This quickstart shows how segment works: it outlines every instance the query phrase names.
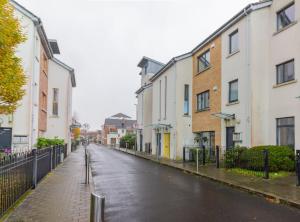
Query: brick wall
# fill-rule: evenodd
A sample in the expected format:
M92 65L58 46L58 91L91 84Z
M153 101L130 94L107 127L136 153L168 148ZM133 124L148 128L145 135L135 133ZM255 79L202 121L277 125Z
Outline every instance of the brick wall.
M205 46L200 49L193 57L193 96L192 100L193 108L192 129L194 133L211 131L215 131L215 144L220 146L221 142L221 120L211 115L215 113L221 112L221 38L217 37L212 41ZM197 112L197 94L207 91L209 89L210 99L210 106L208 110ZM208 50L210 48L210 53L211 67L202 72L198 74L198 70L197 61L199 56Z
M48 91L48 58L42 46L41 50L40 61L40 71L39 100L39 136L43 136L42 135L47 129L47 111Z

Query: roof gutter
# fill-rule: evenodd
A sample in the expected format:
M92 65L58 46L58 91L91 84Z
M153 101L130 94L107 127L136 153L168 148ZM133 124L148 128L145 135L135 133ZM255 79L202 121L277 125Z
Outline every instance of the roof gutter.
M270 6L272 4L272 0L268 0L268 1L261 2L252 4L250 4L243 9L227 22L218 29L207 38L203 41L191 51L193 55L200 49L225 31L229 29L232 25L236 23L244 17L251 13L253 11L266 7Z
M187 58L191 56L192 55L189 51L189 53L186 53L182 55L175 57L174 57L164 66L153 76L150 79L151 82L154 82L157 78L163 74L163 72L164 72L178 61L180 61Z

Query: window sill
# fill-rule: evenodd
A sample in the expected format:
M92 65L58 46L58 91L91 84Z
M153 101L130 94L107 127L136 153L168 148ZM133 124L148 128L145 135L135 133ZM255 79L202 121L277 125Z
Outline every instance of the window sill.
M59 116L57 115L54 115L50 116L50 118L59 118Z
M230 102L226 104L226 106L230 106L239 104L241 102L237 101L233 101L235 102Z
M273 35L274 36L282 32L295 25L296 23L297 25L297 21L295 21L290 24L282 28L281 29L276 31Z
M204 108L206 109L197 110L196 113L207 112L205 111L210 111L210 108Z
M292 84L297 83L297 80L292 80L287 82L286 82L274 85L273 88L277 88L288 85Z
M237 55L240 51L241 50L236 50L238 51L233 52L226 57L226 59L227 59L235 55L236 53Z
M206 68L198 72L196 75L198 75L210 69L211 67L211 65Z
M189 117L190 119L191 115L187 114L183 114L183 117Z

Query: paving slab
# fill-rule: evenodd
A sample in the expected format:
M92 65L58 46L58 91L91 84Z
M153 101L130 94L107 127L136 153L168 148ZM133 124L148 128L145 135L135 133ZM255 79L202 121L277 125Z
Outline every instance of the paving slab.
M29 195L11 214L6 221L11 222L79 222L85 222L89 221L90 197L90 186L85 184L85 173L84 148L80 148L69 155L67 159L47 176Z

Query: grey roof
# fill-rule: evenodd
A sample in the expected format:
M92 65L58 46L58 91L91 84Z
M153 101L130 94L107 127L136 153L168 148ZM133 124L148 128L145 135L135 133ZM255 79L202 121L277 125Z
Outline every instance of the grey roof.
M143 68L146 62L149 61L150 61L159 65L163 66L166 65L158 61L145 56L140 60L139 64L138 62L138 67Z
M122 113L119 113L114 115L111 117L118 118L125 118L130 119L132 118Z
M17 10L27 17L32 20L37 29L39 35L41 39L41 42L44 48L49 59L53 58L53 53L49 42L45 31L42 23L41 19L30 11L15 1L14 0L10 0L10 2L16 10Z
M170 67L175 63L178 61L180 61L184 59L188 58L192 56L192 53L190 52L188 53L187 53L174 57L164 66L153 76L150 79L151 83L152 82L160 76Z
M52 61L64 68L70 72L71 77L72 87L76 87L76 84L75 73L74 69L64 63L58 59L54 57L53 56Z
M116 119L109 118L105 119L104 127L108 125L116 127L118 129L120 129L125 128L123 129L130 128L134 128L135 123L136 125L136 120L120 119Z

